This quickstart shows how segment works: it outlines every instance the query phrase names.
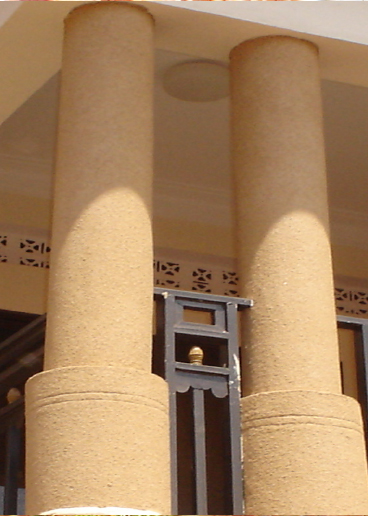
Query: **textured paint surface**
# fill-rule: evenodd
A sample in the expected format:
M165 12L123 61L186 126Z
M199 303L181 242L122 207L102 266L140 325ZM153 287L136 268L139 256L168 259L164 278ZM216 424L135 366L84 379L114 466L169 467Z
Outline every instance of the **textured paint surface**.
M288 37L271 37L248 41L235 48L231 56L233 156L237 202L237 234L241 295L254 299L254 306L244 319L243 385L246 396L242 400L243 437L246 514L366 514L368 510L367 472L363 429L359 405L352 399L341 395L330 251L321 104L320 99L317 49L308 42Z
M231 54L233 146L237 216L237 237L242 296L254 299L255 304L249 315L246 326L250 334L244 340L251 343L244 352L244 388L248 394L271 390L300 389L340 392L337 340L328 223L328 209L317 49L308 42L288 37L271 37L252 40L237 47Z
M354 515L367 514L368 503L367 472L365 461L365 444L359 403L346 396L323 393L296 391L254 394L242 399L245 484L246 514L315 514Z
M50 288L45 350L45 372L28 380L26 397L27 411L27 513L32 514L68 507L129 507L166 514L170 511L168 404L167 383L151 374L152 276L151 196L152 190L152 145L153 19L143 8L127 3L97 3L77 8L67 17L63 62L58 142L56 165Z
M132 369L101 367L74 367L48 371L35 376L27 384L27 490L27 514L38 514L58 508L96 506L129 507L168 515L170 510L168 487L169 477L167 386L162 378Z
M64 47L55 186L55 198L52 249L47 342L45 360L45 369L72 365L114 365L118 363L150 371L151 364L152 260L151 210L152 172L152 96L153 60L152 19L145 11L132 5L111 3L83 6L73 11L66 20L66 35Z

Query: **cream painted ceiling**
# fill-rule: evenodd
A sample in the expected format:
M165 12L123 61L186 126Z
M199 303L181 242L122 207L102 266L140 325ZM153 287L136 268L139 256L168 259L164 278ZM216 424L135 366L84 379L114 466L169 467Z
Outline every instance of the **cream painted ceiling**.
M189 60L189 56L160 50L156 54L155 120L155 210L157 215L196 220L200 217L211 224L224 225L230 224L230 204L231 194L229 164L229 138L228 99L204 103L180 101L169 96L163 89L162 76L165 70L173 64ZM344 243L347 238L355 238L355 244L368 249L368 88L323 80L322 86L324 109L326 149L333 236L338 243ZM35 197L50 197L56 134L58 75L52 78L7 120L0 126L0 173L1 189ZM364 242L356 242L366 235ZM354 231L349 231L349 226L354 227Z

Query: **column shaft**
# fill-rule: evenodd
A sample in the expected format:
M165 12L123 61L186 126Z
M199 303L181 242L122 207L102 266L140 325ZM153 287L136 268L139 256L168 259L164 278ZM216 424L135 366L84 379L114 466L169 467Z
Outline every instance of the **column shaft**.
M66 20L55 187L52 245L52 268L48 306L48 324L45 369L72 365L115 365L119 363L147 370L151 367L152 262L153 258L151 226L153 123L152 97L153 63L152 18L142 10L124 5L96 5L74 10Z
M146 10L136 5L118 2L87 4L72 11L66 19L63 57L56 172L47 332L45 350L45 372L32 378L27 384L27 512L35 514L50 511L91 514L98 507L101 513L131 514L135 511L169 512L169 466L168 397L165 381L151 374L152 307L153 303L151 207L152 183L153 112L152 98L153 76L153 20Z
M235 180L237 200L238 250L243 294L253 298L256 304L251 313L252 344L247 350L246 362L248 374L244 379L246 392L253 393L272 390L297 389L322 390L328 392L340 392L336 322L334 318L333 286L329 240L327 197L317 50L311 43L295 39L278 37L253 40L235 49L232 53L234 153Z
M246 315L244 321L243 380L243 429L246 505L248 514L358 514L367 510L368 496L363 432L359 407L354 400L341 396L336 324L334 307L323 133L323 127L317 47L306 41L281 36L260 38L242 43L231 52L233 166L236 197L238 254L240 273L241 295L254 299L254 306Z

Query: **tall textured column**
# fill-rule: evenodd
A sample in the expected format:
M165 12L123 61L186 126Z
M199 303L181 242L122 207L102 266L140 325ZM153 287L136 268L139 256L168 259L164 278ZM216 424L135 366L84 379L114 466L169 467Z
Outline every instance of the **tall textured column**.
M281 36L260 38L242 43L231 52L232 138L236 199L238 252L242 295L254 299L254 307L248 312L244 321L243 384L245 398L242 399L246 514L368 514L368 489L363 430L359 406L355 400L341 395L328 222L328 211L318 59L318 49L307 41Z
M45 371L31 379L27 386L27 514L133 514L145 512L170 513L169 475L168 393L165 381L151 374L152 306L153 301L151 211L153 126L152 92L153 80L153 20L144 8L131 4L117 2L86 4L72 11L66 19L63 58L59 129L55 181L55 197L47 333L45 349Z

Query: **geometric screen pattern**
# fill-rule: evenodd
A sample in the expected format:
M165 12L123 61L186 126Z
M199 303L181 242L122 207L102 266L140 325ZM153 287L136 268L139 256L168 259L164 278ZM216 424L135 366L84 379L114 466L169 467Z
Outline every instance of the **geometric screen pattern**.
M154 259L154 286L183 290L217 294L218 295L239 296L238 286L239 280L236 272L220 266L200 264L184 260L170 260L161 256ZM42 268L49 268L50 247L45 237L33 236L28 238L5 231L0 231L0 263L9 263ZM335 291L336 310L338 314L352 315L357 317L368 318L368 292L363 289L353 288L337 284Z

